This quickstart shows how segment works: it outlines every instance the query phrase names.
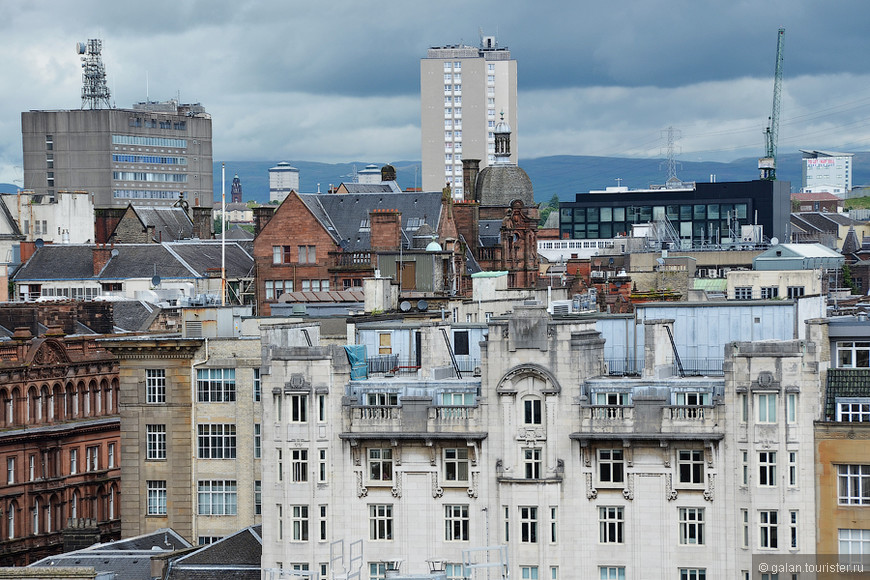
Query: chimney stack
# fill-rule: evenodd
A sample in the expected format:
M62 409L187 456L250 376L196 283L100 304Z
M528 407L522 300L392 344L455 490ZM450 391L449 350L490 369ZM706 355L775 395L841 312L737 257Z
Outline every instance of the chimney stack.
M370 224L371 250L373 253L383 251L399 251L401 240L401 213L395 209L375 209L370 212Z
M98 276L111 258L111 248L107 248L105 244L101 246L94 246L92 251L93 263L93 275Z
M463 196L465 200L470 201L477 200L476 183L479 172L480 159L463 159Z

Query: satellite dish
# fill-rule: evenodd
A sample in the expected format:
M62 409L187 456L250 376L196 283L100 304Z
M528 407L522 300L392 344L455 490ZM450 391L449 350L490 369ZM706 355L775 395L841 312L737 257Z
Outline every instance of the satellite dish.
M400 310L403 312L407 312L411 309L411 305L410 302L406 301L402 301L399 306Z
M773 237L772 239L771 237L771 245L773 245L774 246L779 244L779 241L777 237Z
M428 309L428 305L427 301L420 299L417 303L417 309L420 311L425 311Z
M152 277L151 282L152 286L159 286L161 282L161 278L156 275Z
M43 247L45 243L43 239L41 238L37 238L34 243L35 247L38 249Z
M119 254L119 250L115 249L112 249L110 253L111 257L117 257Z

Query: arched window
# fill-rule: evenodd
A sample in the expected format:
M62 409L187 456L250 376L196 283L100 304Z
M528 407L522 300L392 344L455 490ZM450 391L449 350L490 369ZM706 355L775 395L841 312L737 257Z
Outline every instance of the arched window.
M106 388L106 403L105 410L106 414L110 414L114 413L114 387L111 385Z
M26 413L27 420L33 422L38 420L39 407L38 402L38 393L35 387L33 385L28 389L26 403L27 404Z
M17 510L17 506L14 501L9 504L7 511L7 537L11 539L15 538L15 515Z
M53 399L47 385L42 385L40 393L40 418L49 420L53 419L53 408L52 410Z
M34 498L33 502L33 506L31 511L32 521L32 534L35 535L39 534L39 498Z
M58 383L53 386L52 393L52 400L50 412L50 418L55 419L64 419L65 415L63 407L64 405L64 398L62 385Z
M52 527L52 505L50 501L46 503L45 510L45 533L51 533L53 528Z

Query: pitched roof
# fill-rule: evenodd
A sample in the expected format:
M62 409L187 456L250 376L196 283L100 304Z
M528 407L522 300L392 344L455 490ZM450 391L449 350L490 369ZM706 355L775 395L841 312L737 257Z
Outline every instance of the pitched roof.
M144 227L153 227L156 240L165 242L186 239L193 238L193 223L184 208L173 206L168 207L160 206L130 206L137 216Z
M262 540L262 527L259 525L246 528L175 560L172 565L167 580L201 580L222 579L259 580L261 572Z
M300 198L335 241L347 251L365 251L370 249L370 232L368 228L369 212L375 209L392 209L401 212L405 247L409 247L414 232L425 223L437 231L440 217L442 192L409 192L405 193L320 194L298 194Z
M827 370L827 383L825 393L825 400L824 415L829 420L833 420L836 416L836 399L842 397L870 397L870 369L842 369L838 368Z
M171 552L192 548L191 544L170 528L163 528L151 533L131 538L103 544L97 544L83 549L47 557L33 563L28 567L93 567L98 574L112 574L117 578L146 580L151 578L151 556L162 556Z
M375 184L363 183L344 183L340 184L339 188L343 188L348 194L365 193L401 193L401 190L395 181L388 181Z
M795 193L791 194L792 199L803 201L831 201L844 202L841 198L833 194L825 192L821 192L817 193Z
M165 242L161 244L119 244L113 247L118 251L116 256L110 258L99 274L95 276L93 270L93 245L53 244L42 246L14 275L15 281L40 280L117 280L135 278L150 278L155 275L165 279L192 278L205 278L209 272L221 267L220 241L193 241L189 242ZM227 276L232 278L249 277L253 267L253 257L236 243L227 242L226 247Z

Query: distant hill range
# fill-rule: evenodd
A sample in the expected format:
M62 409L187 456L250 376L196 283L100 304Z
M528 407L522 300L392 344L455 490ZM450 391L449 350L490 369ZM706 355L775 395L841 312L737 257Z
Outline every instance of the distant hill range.
M665 159L646 159L563 155L520 160L519 165L530 175L537 202L549 201L555 194L563 201L573 201L576 194L618 185L635 189L646 188L654 184L663 184L667 178L667 164ZM757 158L743 158L728 163L680 161L677 166L676 176L683 181L709 181L713 175L717 181L746 181L758 178ZM369 163L384 164L375 162L338 163L332 164L302 161L286 160L300 171L300 188L304 193L325 192L332 186L353 181L355 171L360 171ZM268 169L276 165L277 161L226 161L226 194L229 199L232 177L237 174L241 180L244 200L265 203L269 200ZM801 153L792 153L778 156L778 179L792 183L792 191L797 191L801 184ZM420 187L420 161L400 161L391 163L396 167L398 184L403 189ZM857 185L870 184L870 151L853 155L853 183ZM215 201L221 199L221 162L214 162ZM16 193L16 185L0 183L0 193Z

